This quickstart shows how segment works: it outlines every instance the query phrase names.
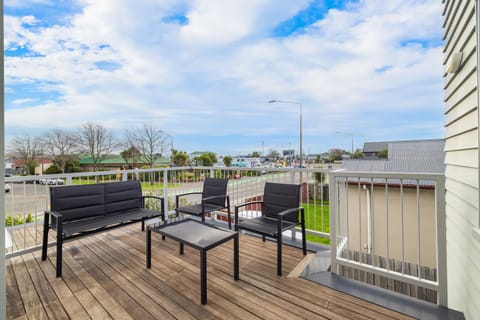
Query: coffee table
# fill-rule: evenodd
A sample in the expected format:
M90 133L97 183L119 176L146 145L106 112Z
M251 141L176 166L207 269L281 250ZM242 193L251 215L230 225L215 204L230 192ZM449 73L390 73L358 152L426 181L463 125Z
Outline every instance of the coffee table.
M239 279L239 233L228 229L222 228L191 219L186 219L178 221L166 221L148 225L146 235L146 267L151 269L151 234L154 232L162 235L162 238L166 237L178 241L180 245L179 249L181 254L183 254L184 245L194 248L200 251L200 269L201 291L201 304L207 304L207 251L215 247L232 239L234 240L234 281Z

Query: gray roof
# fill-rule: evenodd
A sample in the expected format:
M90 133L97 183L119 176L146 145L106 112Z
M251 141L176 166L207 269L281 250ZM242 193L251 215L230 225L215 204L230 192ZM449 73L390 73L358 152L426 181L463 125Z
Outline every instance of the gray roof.
M435 140L421 140L399 141L372 143L368 143L374 146L378 146L383 143L387 145L388 151L388 159L347 159L343 161L342 168L352 171L398 172L425 173L444 173L445 169L444 158L444 139L437 139Z
M388 143L389 142L365 142L363 148L363 152L379 152L383 150L387 149Z
M425 139L421 140L403 140L391 141L369 142L365 142L363 148L363 152L365 153L369 152L373 152L377 153L383 150L388 149L390 145L397 144L403 144L401 145L410 144L416 144L424 142L428 143L431 142L436 143L434 142L438 141L442 139Z

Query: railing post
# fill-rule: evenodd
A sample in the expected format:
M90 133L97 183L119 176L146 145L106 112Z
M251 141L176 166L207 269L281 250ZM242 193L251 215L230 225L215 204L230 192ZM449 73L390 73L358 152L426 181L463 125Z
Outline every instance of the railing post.
M164 169L163 172L163 195L165 203L165 219L168 219L169 214L169 210L168 191L168 170L170 169Z
M336 230L337 224L337 204L338 202L337 197L338 195L336 191L337 189L337 183L335 175L333 171L329 171L329 203L330 225L330 235L331 257L331 273L337 273L336 256L337 258L337 234Z
M440 306L448 306L448 294L447 271L446 233L446 223L445 188L445 176L443 175L438 177L437 176L435 190L435 201L436 223L437 258L437 274L438 280L437 301Z
M72 185L72 175L71 177L70 175L66 177L66 185Z
M214 169L212 166L209 171L210 175L210 178L214 178Z
M125 169L124 171L123 169L122 176L122 181L128 181L128 174Z

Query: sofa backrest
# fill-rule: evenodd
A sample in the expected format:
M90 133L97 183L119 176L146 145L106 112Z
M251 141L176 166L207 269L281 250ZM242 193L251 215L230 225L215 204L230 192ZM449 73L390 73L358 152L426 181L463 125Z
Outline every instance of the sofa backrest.
M104 184L93 184L91 185L61 186L54 186L50 187L50 210L62 213L64 222L96 216L100 216L105 214L104 197Z
M142 199L141 185L139 181L126 181L124 182L118 182L70 186L54 186L50 187L50 204L51 210L62 213L64 222L98 216L103 216L111 213L139 208L143 208Z
M104 184L105 188L105 214L107 215L111 213L128 210L142 208L142 196L141 185L139 181L123 181L125 182L106 183Z

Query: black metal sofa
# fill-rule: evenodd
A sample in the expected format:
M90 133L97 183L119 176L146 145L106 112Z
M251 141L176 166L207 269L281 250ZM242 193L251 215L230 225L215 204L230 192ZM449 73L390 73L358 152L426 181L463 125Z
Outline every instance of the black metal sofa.
M141 221L143 232L146 219L161 216L164 220L164 199L156 196L142 196L141 185L139 181L118 182L84 185L50 187L50 211L45 211L42 251L42 261L47 259L48 235L49 228L57 231L56 273L57 278L62 275L62 245L64 241L88 234L95 233ZM145 209L145 198L153 198L160 201L160 211Z

